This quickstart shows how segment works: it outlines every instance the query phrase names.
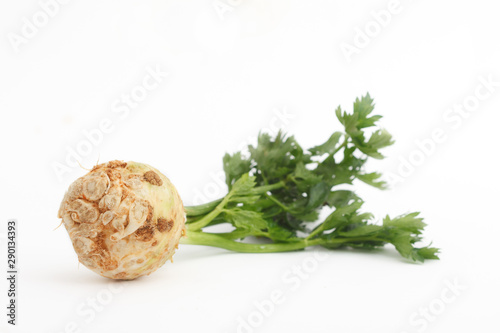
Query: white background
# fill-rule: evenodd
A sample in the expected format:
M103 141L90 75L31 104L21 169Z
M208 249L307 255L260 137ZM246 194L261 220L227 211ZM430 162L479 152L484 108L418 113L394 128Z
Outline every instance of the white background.
M480 78L500 82L499 9L494 1L402 1L386 26L380 28L372 13L387 9L390 1L225 1L68 1L44 24L39 1L2 1L0 5L0 181L1 233L5 233L7 218L19 219L19 260L20 264L18 326L6 328L6 282L1 273L1 332L71 332L74 324L80 332L138 332L153 330L163 332L237 332L241 320L253 323L239 332L443 332L498 331L499 296L498 243L500 228L497 212L499 194L498 137L500 85L492 86L488 96L476 99L475 92L488 93ZM442 249L441 260L418 265L405 262L390 245L375 254L356 251L322 251L326 259L315 259L313 251L277 254L238 254L212 248L181 245L174 259L152 275L126 284L112 283L79 265L67 235L56 216L59 204L69 184L87 171L77 166L58 177L53 165L65 163L69 149L75 149L86 140L83 131L95 130L103 119L109 119L112 129L78 161L88 169L97 162L115 159L140 161L158 167L173 181L187 205L205 197L210 200L226 191L217 183L223 152L233 152L253 140L260 129L278 126L293 134L306 148L322 142L339 127L332 110L340 104L349 111L355 98L368 92L376 99L376 113L385 116L381 123L395 136L396 144L385 151L388 159L370 163L369 168L391 175L405 174L389 191L381 192L356 183L357 190L377 218L420 210L429 225L424 237ZM140 85L151 68L169 73L129 114L115 112L113 105ZM283 291L285 300L264 316L255 303L267 303L276 290ZM92 317L88 301L97 297L107 300ZM473 110L461 116L450 109L467 101ZM433 132L440 129L446 137L438 143L428 144ZM345 57L341 45L360 46L352 57ZM295 276L291 269L307 265L307 278ZM34 32L24 26L36 16L41 22ZM371 37L363 41L359 31L369 28ZM5 271L5 241L3 237L1 268ZM427 156L416 144L427 141ZM221 16L213 5L228 9ZM448 285L457 283L461 288L453 292ZM411 157L417 165L403 166ZM427 319L419 313L430 308Z

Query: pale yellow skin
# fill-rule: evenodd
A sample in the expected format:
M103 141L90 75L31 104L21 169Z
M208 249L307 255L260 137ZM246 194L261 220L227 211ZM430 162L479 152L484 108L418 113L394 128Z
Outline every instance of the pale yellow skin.
M175 188L169 180L156 169L148 165L134 162L111 161L94 167L89 173L72 183L62 202L58 215L62 219L71 239L80 262L88 268L102 276L114 279L132 279L152 273L172 257L185 230L185 214L183 204Z

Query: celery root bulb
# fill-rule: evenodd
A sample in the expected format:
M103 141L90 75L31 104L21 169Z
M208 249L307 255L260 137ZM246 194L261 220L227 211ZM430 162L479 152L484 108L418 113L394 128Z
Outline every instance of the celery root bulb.
M93 167L91 171L71 184L61 204L58 216L62 218L80 262L88 268L102 276L114 279L132 279L152 273L172 257L185 230L185 214L183 204L175 188L168 178L149 165L133 162L113 161Z

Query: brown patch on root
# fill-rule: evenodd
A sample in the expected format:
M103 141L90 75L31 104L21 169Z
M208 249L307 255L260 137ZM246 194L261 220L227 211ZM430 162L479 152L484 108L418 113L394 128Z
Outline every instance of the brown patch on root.
M150 241L154 236L154 229L149 226L145 226L136 230L135 235L137 239L141 241L146 242Z
M157 229L161 232L167 232L171 230L174 224L174 223L171 219L170 221L165 218L160 217L157 221Z
M146 181L152 184L152 185L161 186L162 186L163 182L159 175L156 172L152 171L146 171L143 176L145 181Z
M112 161L109 161L111 162L95 165L91 170L91 172L101 168L112 168L110 169L119 168L125 168L127 165L127 163L122 161L116 160Z
M115 279L122 279L126 278L127 275L126 272L121 272L116 274L112 277Z
M93 256L96 256L97 260L94 261L104 270L108 271L116 269L118 265L117 261L112 259L107 246L105 242L105 236L103 232L100 232L97 236L94 241L96 248L92 253Z
M115 160L107 163L107 167L112 168L125 168L127 165L127 163L122 161L116 160Z
M121 171L113 168L106 168L102 171L104 171L110 180L111 183L113 183L117 180L121 180L122 179L122 175Z
M153 216L154 210L153 206L151 205L149 201L147 201L148 205L148 214L146 218L146 224L151 224Z
M118 179L121 179L121 175L119 171L115 170L116 169L107 168L106 170L105 168L105 173L106 173L111 182L113 182Z
M125 186L121 185L122 194L121 199L121 201L123 201L129 196L133 199L135 200L135 193L134 191L130 189Z

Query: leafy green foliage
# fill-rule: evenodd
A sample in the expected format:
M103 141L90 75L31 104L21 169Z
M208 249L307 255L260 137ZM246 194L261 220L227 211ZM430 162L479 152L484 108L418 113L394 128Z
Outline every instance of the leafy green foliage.
M250 171L250 161L243 159L240 152L230 155L226 153L223 159L223 166L226 176L226 183L229 189L231 189L233 183L237 180L243 175Z
M340 132L336 132L332 134L332 135L326 142L322 144L309 149L309 151L313 154L317 155L328 154L334 154L338 148L339 146L340 139L342 138L343 134Z
M252 177L247 174L243 174L233 185L231 191L231 195L244 195L248 194L250 190L254 188L256 184L255 179L257 177Z
M225 210L224 214L228 222L232 223L237 229L239 228L254 231L259 231L267 228L267 222L262 218L262 213L254 211L246 210L236 208L234 209Z
M344 127L344 131L336 131L322 144L304 150L292 136L287 136L280 131L274 138L267 134L259 134L257 146L248 146L248 158L240 152L224 155L223 164L229 192L225 198L210 204L210 210L188 208L188 232L196 232L196 239L203 239L203 235L218 240L210 245L249 252L249 244L240 243L232 239L244 239L251 235L266 238L270 243L251 248L253 252L284 251L318 245L331 249L347 246L359 248L371 249L391 243L403 257L413 261L423 261L427 259L437 259L438 249L429 247L415 247L426 225L416 212L392 218L386 216L380 225L372 223L373 215L362 211L363 201L352 190L338 189L338 185L352 185L356 179L371 186L382 189L386 186L379 172L365 172L365 164L369 158L383 159L380 150L394 143L391 136L385 129L372 129L382 117L371 113L374 109L373 99L368 94L354 102L352 114L342 111L340 107L336 110L336 117ZM224 222L232 225L235 230L221 238L213 238L214 234L200 229ZM323 209L328 209L331 213L318 225L319 212ZM189 216L190 211L204 213ZM206 245L209 241L205 239L202 243Z
M394 143L391 136L386 130L378 130L372 133L369 139L366 141L364 129L374 126L382 117L377 115L369 117L374 108L373 100L368 93L366 96L356 99L354 106L354 111L351 115L341 111L340 106L336 111L337 118L345 127L346 132L351 138L356 148L365 154L373 158L382 159L383 157L379 150Z

